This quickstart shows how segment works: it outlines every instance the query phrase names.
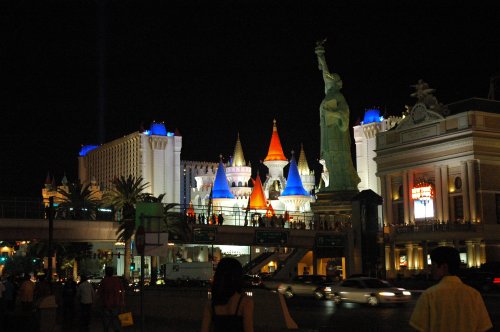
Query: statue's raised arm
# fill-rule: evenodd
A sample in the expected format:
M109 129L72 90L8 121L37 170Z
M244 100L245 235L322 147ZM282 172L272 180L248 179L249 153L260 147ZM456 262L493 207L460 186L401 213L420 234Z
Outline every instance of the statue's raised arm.
M324 45L327 39L326 38L324 39L316 42L315 52L317 56L319 69L323 72L323 76L327 75L325 74L330 74L325 58L325 50Z

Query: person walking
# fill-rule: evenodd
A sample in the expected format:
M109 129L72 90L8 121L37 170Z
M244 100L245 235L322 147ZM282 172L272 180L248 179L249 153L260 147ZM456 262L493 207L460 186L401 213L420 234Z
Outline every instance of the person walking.
M73 320L75 303L75 298L77 291L77 285L73 278L69 277L64 284L62 291L63 307L63 322L65 326L70 326Z
M85 276L81 276L81 280L78 286L76 296L79 302L80 306L80 311L81 315L80 320L81 324L80 325L80 331L84 332L88 332L90 327L91 318L91 314L92 304L94 303L94 299L95 295L93 287L89 281L88 282L88 277L84 275Z
M463 284L461 280L457 277L460 265L459 253L455 248L442 246L435 249L430 254L432 275L435 280L440 280L438 284L429 288L423 292L416 304L410 319L409 324L418 331L427 331L438 332L452 331L457 332L486 331L492 328L492 323L482 298L479 292L470 286Z
M111 328L114 332L122 331L121 324L118 318L119 312L124 309L125 303L124 299L125 291L123 285L120 279L113 275L113 267L108 266L105 270L105 275L98 289L98 294L102 307L103 323L104 331L106 332Z
M35 283L30 279L32 279L30 274L26 275L23 282L22 282L20 287L18 297L19 295L19 302L21 303L23 311L29 311L33 309L34 292L35 288Z
M3 299L5 306L6 313L7 312L13 312L15 308L16 288L16 283L15 285L13 276L6 276L8 277L4 280L3 285L5 286L5 290L3 294Z
M206 304L203 315L201 332L234 332L232 331L250 332L254 332L253 323L254 303L252 297L247 297L243 291L243 271L241 263L237 260L233 258L222 258L218 264L214 275L212 291L212 300Z

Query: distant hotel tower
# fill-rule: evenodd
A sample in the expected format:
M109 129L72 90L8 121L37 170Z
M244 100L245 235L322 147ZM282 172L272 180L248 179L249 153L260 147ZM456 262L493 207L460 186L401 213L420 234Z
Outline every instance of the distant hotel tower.
M137 178L142 177L149 186L145 191L155 196L165 194L164 202L173 203L181 203L181 165L180 156L182 145L182 137L166 131L165 124L153 122L149 130L133 133L100 146L84 146L80 152L78 165L80 182L84 183L97 182L103 191L111 189L113 179L122 176L127 177L131 175Z

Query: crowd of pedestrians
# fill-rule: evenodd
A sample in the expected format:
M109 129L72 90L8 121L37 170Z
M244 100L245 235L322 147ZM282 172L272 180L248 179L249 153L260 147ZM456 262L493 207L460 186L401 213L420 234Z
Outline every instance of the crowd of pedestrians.
M352 227L350 221L342 220L327 220L309 217L297 218L295 220L286 213L279 215L274 214L270 216L258 214L254 214L245 217L244 222L242 226L246 227L247 226L263 228L282 228L304 230L316 230L343 231ZM186 223L194 225L210 225L219 226L224 225L225 219L223 213L206 215L203 213L198 214L192 213L186 216Z
M63 331L79 331L86 332L91 331L93 312L98 311L104 331L122 331L118 315L123 311L125 304L125 289L121 279L113 275L113 267L106 267L104 277L97 290L89 281L87 276L82 275L78 284L72 278L68 278L63 284L49 282L45 274L40 275L28 274L17 277L13 276L4 276L0 282L0 331L11 331L15 330L30 331L52 331L56 324L60 324Z

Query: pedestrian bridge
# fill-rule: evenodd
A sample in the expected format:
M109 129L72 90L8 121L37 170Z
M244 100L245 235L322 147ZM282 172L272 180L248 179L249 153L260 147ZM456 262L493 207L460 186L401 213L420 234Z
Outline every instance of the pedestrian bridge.
M317 231L306 229L299 229L232 226L204 225L190 224L189 242L194 243L234 245L261 245L273 244L292 247L313 248L316 236L323 234L337 234L341 236L341 232L323 231ZM53 220L53 241L78 242L102 242L116 241L117 237L118 223L114 221L68 220ZM28 219L0 218L0 240L8 241L37 240L49 239L49 221L45 219ZM207 234L211 234L212 238L207 238Z
M56 241L83 242L116 241L118 226L118 222L106 221L65 220L54 220L53 225L53 239ZM35 239L43 240L49 238L49 221L46 219L26 219L0 218L0 239L8 241L30 240Z

